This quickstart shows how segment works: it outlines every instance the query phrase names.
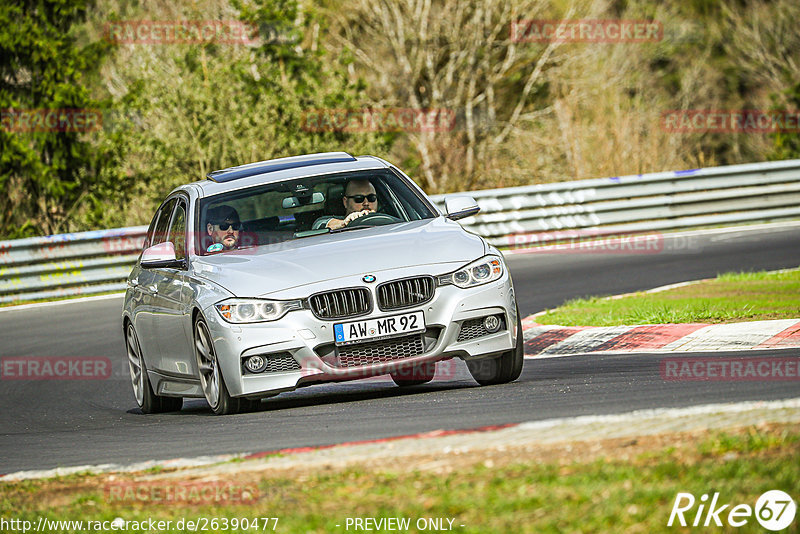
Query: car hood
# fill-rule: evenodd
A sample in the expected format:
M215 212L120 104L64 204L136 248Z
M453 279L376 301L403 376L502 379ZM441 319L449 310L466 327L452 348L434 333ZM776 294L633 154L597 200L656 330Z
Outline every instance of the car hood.
M483 239L462 229L458 223L441 218L352 230L334 234L325 234L211 256L193 258L192 265L195 275L219 284L236 296L245 297L263 296L274 292L314 283L350 276L429 264L466 263L482 256L486 252ZM454 267L442 264L441 269L432 269L430 274L441 274Z

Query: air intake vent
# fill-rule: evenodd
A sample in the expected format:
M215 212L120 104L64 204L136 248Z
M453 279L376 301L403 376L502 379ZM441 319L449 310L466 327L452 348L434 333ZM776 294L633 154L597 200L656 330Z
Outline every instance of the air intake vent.
M312 295L309 299L310 308L316 317L322 319L343 319L368 314L371 310L371 301L369 291L365 288L351 288Z
M377 291L378 304L381 310L392 310L405 308L415 306L429 301L433 296L435 284L432 277L427 276L391 281L378 286Z
M264 373L275 373L293 371L301 369L301 365L293 358L289 352L279 352L281 353L263 354L243 358L242 363L242 367L245 373L249 375ZM252 363L252 367L245 364L249 359Z
M287 352L285 353L280 353L268 355L266 358L267 362L267 368L263 371L269 373L274 372L282 372L286 371L301 370L301 365Z
M491 333L484 326L484 318L471 319L463 322L456 341L459 342L466 341L488 335ZM505 330L505 321L502 315L496 315L500 323L500 327L497 331Z
M343 367L353 367L377 364L390 361L412 357L423 353L424 349L423 336L419 334L396 338L340 347L338 349L338 366Z

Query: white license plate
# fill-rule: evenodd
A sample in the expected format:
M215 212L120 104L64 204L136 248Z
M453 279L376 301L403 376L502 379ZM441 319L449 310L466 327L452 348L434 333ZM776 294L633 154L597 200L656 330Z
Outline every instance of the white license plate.
M363 341L380 339L418 332L423 332L425 328L423 311L415 312L365 320L334 324L335 343L339 346Z

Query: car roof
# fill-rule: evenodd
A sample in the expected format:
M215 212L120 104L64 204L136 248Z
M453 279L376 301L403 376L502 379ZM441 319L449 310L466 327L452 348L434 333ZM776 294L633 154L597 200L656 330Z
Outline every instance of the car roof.
M209 173L208 178L179 187L178 189L199 188L201 198L224 192L258 185L311 176L352 171L385 169L389 165L379 158L368 156L353 157L345 152L329 152L269 160L229 168Z

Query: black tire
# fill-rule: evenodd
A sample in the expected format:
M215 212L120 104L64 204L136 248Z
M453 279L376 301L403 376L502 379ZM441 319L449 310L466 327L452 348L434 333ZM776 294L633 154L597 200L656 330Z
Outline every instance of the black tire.
M521 317L517 309L517 342L515 348L496 357L473 360L467 360L467 366L473 378L482 386L489 385L494 385L512 382L520 376L524 361L524 342L522 333Z
M150 414L179 411L182 407L183 398L175 397L159 396L154 393L150 382L138 337L132 323L128 322L126 329L126 345L129 367L134 394L137 403L144 414Z
M400 370L395 373L391 373L392 380L400 387L406 387L424 384L429 382L435 377L436 366L435 362L429 363L416 364L412 367L404 370Z
M252 406L252 402L244 398L232 397L229 393L222 373L217 361L217 357L208 327L204 319L199 315L194 324L194 352L200 375L201 388L208 403L214 414L219 415L229 415L246 411Z

